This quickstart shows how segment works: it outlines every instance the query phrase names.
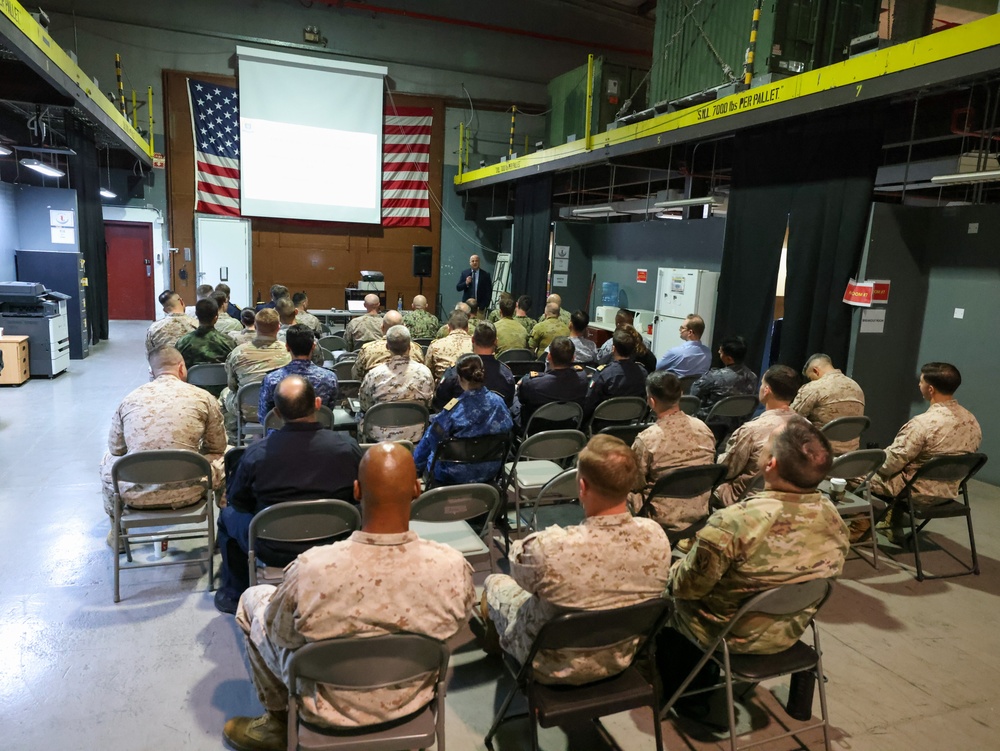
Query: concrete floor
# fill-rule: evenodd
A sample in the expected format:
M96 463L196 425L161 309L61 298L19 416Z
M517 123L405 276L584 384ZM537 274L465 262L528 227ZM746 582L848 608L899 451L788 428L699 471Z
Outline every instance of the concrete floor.
M220 729L228 716L261 712L246 671L242 640L232 618L215 612L205 570L190 565L123 573L122 603L112 603L110 552L104 541L109 524L102 510L97 467L105 448L110 417L122 396L148 378L142 347L145 322L112 322L112 338L54 380L34 379L22 386L0 388L0 543L6 567L0 592L0 749L23 751L52 748L209 751L224 748ZM926 749L991 749L1000 747L996 675L1000 659L1000 606L1000 489L976 482L972 494L983 575L919 583L912 578L912 554L885 560L878 572L862 560L852 560L820 620L836 749L863 751ZM495 709L509 686L498 661L481 653L467 630L457 638L447 701L447 741L452 750L479 749ZM606 725L623 749L653 749L650 713L638 711L607 718ZM936 521L928 537L943 548L927 555L927 569L936 573L955 565L944 552L968 553L961 520ZM778 721L790 722L763 686L739 713L742 726L757 728L758 738L781 730ZM670 719L663 724L668 749L728 748L717 735L698 725ZM541 747L548 750L609 748L589 727L542 731ZM506 725L496 744L499 750L528 747L527 725L515 720ZM805 738L809 748L822 748L821 735L814 732ZM784 741L769 748L797 748L795 741Z

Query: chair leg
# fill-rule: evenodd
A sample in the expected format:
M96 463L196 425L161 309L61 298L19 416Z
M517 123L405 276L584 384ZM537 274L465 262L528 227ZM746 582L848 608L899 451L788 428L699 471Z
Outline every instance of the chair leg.
M876 522L874 510L874 506L871 505L871 499L869 498L870 535L873 560L873 566L877 571L879 567L878 558L878 550L876 526Z
M980 569L974 537L973 527L971 517L971 510L966 515L970 543L970 547L972 559L972 572L976 575L980 575Z
M214 491L210 491L208 499L208 505L206 513L207 517L208 535L208 562L209 592L214 591L214 558L215 542L214 535L215 531L214 512L215 495Z
M725 642L723 642L723 650L727 703L727 716L730 734L730 751L737 751L736 736L735 707L732 680L728 648Z
M821 717L823 721L824 746L826 751L831 751L830 724L825 689L825 675L823 671L822 662L819 632L814 622L812 626L814 634L814 647L817 653L816 672L821 711Z
M530 725L531 747L532 751L539 751L538 738L538 726L536 714L533 708L529 707L528 717Z
M656 751L663 751L663 740L662 721L659 716L656 701L651 707L654 731Z
M914 550L916 571L916 577L918 581L924 581L924 576L920 555L919 532L922 527L918 528L913 511L912 502L907 498L907 512L912 532L911 539Z
M495 735L501 723L504 721L506 713L514 697L519 689L519 687L516 682L504 700L496 716L494 721L485 738L485 745L492 750L492 739Z

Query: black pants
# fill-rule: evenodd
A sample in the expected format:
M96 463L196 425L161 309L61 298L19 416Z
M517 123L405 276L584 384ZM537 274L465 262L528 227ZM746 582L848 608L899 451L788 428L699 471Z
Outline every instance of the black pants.
M664 627L657 636L656 651L657 669L661 679L662 689L662 702L666 702L680 686L702 657L704 653L701 649L690 642L684 635L670 627ZM720 674L720 667L710 659L685 690L691 691L712 686L718 682ZM695 704L707 701L711 694L705 693L682 701L689 704Z

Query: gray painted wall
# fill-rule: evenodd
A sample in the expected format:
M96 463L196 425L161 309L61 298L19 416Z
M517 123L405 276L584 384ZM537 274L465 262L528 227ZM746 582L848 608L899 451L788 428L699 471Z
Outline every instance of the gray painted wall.
M17 217L19 229L19 247L23 249L79 252L79 228L76 189L43 188L19 185L17 189ZM73 212L75 218L73 232L75 241L71 244L53 242L50 225L50 210Z
M0 281L16 281L15 256L15 251L19 244L17 222L16 202L15 198L16 192L15 186L0 182Z

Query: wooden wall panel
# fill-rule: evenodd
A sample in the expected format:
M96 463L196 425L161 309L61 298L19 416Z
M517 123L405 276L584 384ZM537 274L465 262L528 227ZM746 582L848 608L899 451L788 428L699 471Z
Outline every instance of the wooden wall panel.
M434 249L431 277L424 280L423 291L433 308L438 290L441 224L440 197L442 192L445 108L441 99L393 94L395 106L426 106L434 109L429 172L431 226L427 228L386 228L371 225L304 222L251 218L253 293L269 300L269 287L275 283L285 284L292 291L307 290L312 308L343 307L345 286L359 281L361 269L380 271L385 275L387 304L394 308L401 293L407 310L421 283L412 276L412 245L431 245ZM177 71L164 71L165 104L167 115L167 168L171 246L194 248L194 167L190 112L185 89L186 78L192 77L233 86L233 78ZM192 304L197 284L194 261L185 263L182 251L172 255L171 284ZM180 279L182 268L188 279Z

